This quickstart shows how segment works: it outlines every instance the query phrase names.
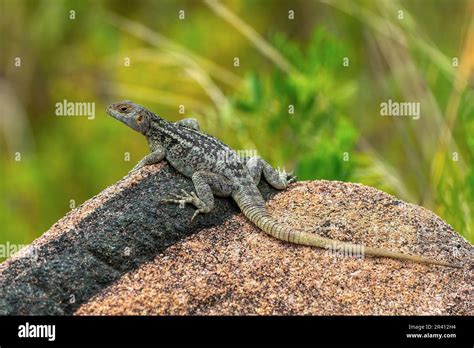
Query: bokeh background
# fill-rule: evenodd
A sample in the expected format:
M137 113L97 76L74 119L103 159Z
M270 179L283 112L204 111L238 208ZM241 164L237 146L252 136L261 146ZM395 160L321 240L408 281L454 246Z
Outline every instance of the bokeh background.
M273 165L295 170L299 180L324 179L358 182L381 189L409 202L427 207L443 218L472 243L474 239L474 77L474 0L363 1L327 0L275 1L164 1L0 0L1 31L0 64L0 243L27 244L40 235L70 210L121 178L148 152L146 141L139 135L106 115L104 109L110 103L126 99L132 100L173 121L186 117L196 117L205 131L218 137L236 149L255 150ZM390 100L402 102L420 102L421 118L380 116L380 103ZM55 116L55 104L62 101L95 103L95 118Z

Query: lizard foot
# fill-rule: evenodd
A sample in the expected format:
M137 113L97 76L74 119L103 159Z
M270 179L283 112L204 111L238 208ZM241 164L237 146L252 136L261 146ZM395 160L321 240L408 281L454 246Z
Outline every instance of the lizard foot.
M293 182L295 182L297 177L293 175L293 171L287 173L284 167L283 170L280 170L280 168L277 168L276 170L281 180L287 185Z
M208 213L211 209L193 192L189 193L183 189L181 189L182 195L171 193L172 196L176 198L172 199L165 199L161 201L164 203L174 203L179 204L181 208L187 203L191 203L197 208L192 217L191 222L193 221L196 216L200 213Z
M199 199L195 194L194 192L190 192L192 193L190 194L183 189L181 189L181 190L183 194L181 195L180 195L173 193L169 194L175 198L173 199L165 199L161 201L164 203L173 203L180 204L181 206L187 203L193 203L195 199Z

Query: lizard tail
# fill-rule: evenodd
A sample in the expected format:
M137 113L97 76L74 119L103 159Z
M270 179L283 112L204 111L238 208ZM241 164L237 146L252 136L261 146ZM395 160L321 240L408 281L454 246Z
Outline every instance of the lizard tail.
M260 206L252 206L244 202L240 203L236 201L245 216L262 230L267 233L278 239L292 243L309 246L317 247L340 252L342 251L346 254L351 255L368 255L381 257L385 257L402 260L406 260L419 263L438 265L455 268L462 268L462 266L442 261L392 251L380 248L368 247L363 245L343 242L323 237L316 234L302 231L295 231L271 218L264 207Z

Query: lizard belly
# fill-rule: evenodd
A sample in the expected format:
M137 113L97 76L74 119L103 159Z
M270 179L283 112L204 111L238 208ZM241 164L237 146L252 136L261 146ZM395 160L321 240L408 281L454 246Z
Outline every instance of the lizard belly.
M166 158L172 167L179 172L185 176L189 177L193 177L192 176L195 171L192 165L190 165L189 161L186 160L186 158L181 158L178 156L173 156L172 154L168 155L167 153Z

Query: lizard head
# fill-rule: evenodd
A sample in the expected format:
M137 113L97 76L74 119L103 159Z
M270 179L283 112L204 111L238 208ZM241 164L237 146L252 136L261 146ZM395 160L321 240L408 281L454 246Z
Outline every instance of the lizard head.
M109 115L118 120L124 123L136 131L145 135L150 127L150 114L145 108L130 101L125 101L118 103L109 105L106 110Z

